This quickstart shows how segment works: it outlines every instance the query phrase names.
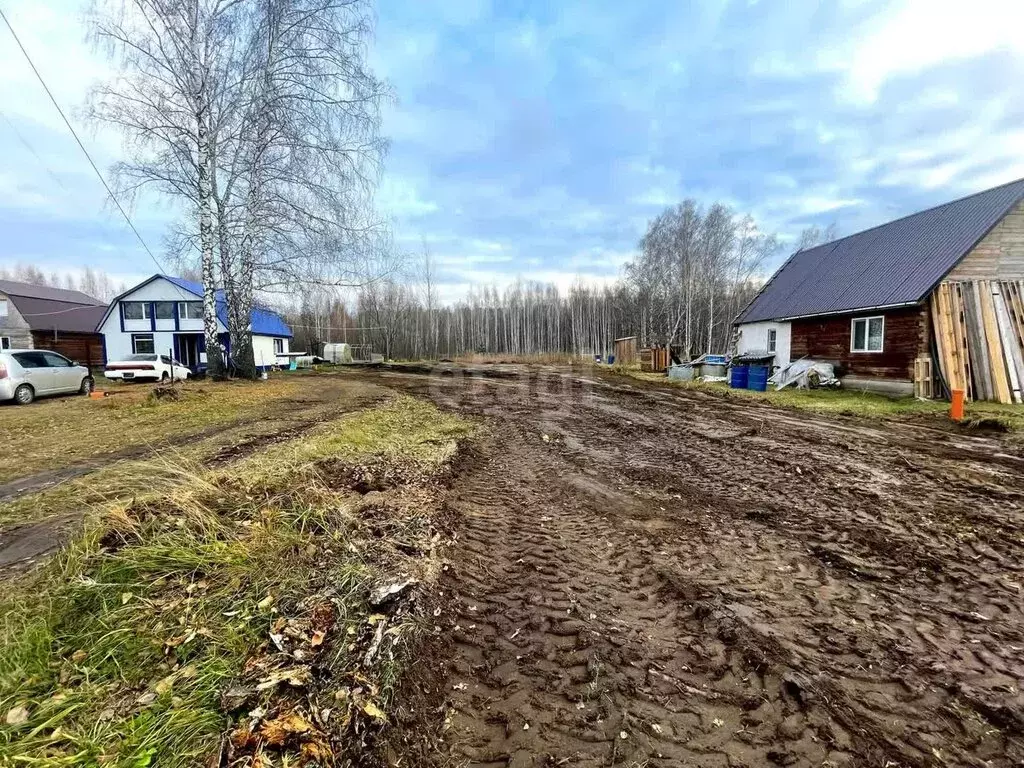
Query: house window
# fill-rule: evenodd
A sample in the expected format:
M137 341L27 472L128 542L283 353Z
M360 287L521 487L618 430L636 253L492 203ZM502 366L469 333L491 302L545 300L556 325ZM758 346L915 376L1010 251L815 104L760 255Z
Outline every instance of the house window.
M884 316L863 318L856 318L852 320L851 331L851 352L859 353L872 352L882 352L884 348Z
M175 316L174 313L174 302L155 302L155 315L157 320L173 320Z
M274 338L274 353L277 355L284 355L284 340L280 338Z
M196 301L190 301L188 302L179 302L179 317L183 320L202 320L203 312L202 302Z
M767 339L767 351L771 353L775 353L777 345L777 329L769 329Z
M151 305L146 302L122 302L122 306L123 316L125 320L137 320L150 319L151 315Z
M10 337L4 336L0 336L0 349L11 349L11 342Z
M0 317L8 317L8 304L6 299L0 299Z
M154 338L153 334L132 334L132 345L133 353L138 354L151 354L155 352Z

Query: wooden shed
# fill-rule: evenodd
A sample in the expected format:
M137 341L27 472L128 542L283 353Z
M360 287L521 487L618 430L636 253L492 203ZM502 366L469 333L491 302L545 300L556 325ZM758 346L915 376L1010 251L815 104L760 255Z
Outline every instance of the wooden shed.
M616 363L627 365L633 364L637 361L638 355L638 345L636 336L614 339L614 354Z

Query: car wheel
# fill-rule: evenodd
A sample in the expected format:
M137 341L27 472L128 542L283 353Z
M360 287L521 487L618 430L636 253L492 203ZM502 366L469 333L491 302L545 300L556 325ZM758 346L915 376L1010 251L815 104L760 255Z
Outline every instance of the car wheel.
M163 372L160 379L161 383L166 383L169 379L170 378L167 372Z
M93 377L87 376L83 378L79 391L80 394L85 395L89 395L94 389L95 383Z
M22 384L15 390L14 399L19 405L26 405L32 403L34 399L34 390L29 384Z

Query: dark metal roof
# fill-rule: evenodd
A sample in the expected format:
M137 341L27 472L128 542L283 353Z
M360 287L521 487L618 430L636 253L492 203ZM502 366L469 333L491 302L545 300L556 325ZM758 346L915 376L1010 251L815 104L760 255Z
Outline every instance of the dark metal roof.
M6 294L10 296L21 296L33 298L67 302L88 305L106 305L102 302L80 291L70 290L0 279L0 293Z
M85 304L16 295L9 295L10 300L24 318L32 331L54 331L72 333L94 333L105 314L107 307L102 304Z
M786 261L737 319L739 323L847 312L863 309L916 304L927 296L933 288L1009 211L1024 195L1024 178L1010 183L892 221L850 236L796 253Z

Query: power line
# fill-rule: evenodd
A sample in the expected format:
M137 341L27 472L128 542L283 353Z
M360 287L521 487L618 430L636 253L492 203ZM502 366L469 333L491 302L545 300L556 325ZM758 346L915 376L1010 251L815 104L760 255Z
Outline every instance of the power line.
M126 222L156 266L161 274L165 272L164 268L150 249L134 224L116 197L102 174L46 83L4 12L0 7L0 15L35 75L69 130L111 199L124 218Z
M64 184L51 168L35 150L31 143L26 139L15 125L1 109L0 116L25 147L36 159L43 167L51 178L64 190L68 191Z

